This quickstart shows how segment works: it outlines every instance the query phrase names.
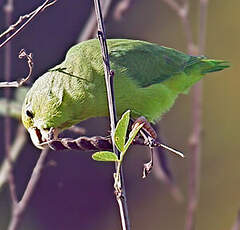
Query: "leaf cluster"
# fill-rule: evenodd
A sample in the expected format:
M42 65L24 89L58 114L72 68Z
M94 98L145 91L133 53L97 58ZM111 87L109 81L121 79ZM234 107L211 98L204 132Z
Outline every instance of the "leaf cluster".
M113 152L107 151L103 151L97 152L92 155L92 158L97 161L101 161L122 162L126 152L136 136L140 129L142 128L143 124L136 123L132 128L127 140L127 132L129 124L130 118L130 109L123 114L121 118L118 122L114 133L114 141L116 146L120 153L120 158Z

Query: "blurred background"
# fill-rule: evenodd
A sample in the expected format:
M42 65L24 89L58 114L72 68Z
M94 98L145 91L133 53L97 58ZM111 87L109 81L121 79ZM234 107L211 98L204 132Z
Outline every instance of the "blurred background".
M240 35L239 24L240 16L239 12L240 4L239 0L210 0L208 8L205 56L231 61L231 68L209 75L204 80L203 113L203 137L201 163L200 188L200 197L196 220L196 229L223 230L230 230L234 223L240 206L239 137L239 101L240 95L238 75L240 71L239 56L239 47ZM27 208L21 230L35 230L120 229L118 209L113 192L112 164L92 161L90 153L73 151L59 152L51 151L48 156L47 163L39 183ZM182 202L177 202L170 193L169 188L153 174L149 175L145 180L141 178L143 164L148 160L147 148L143 147L133 147L128 154L124 167L130 218L133 230L138 229L164 230L184 229L186 210L189 161L191 153L188 145L189 137L192 131L191 114L191 94L180 96L171 111L166 114L159 125L159 129L163 132L166 143L185 153L185 160L168 153L169 163L175 181L184 197ZM19 51L23 48L34 54L34 69L32 82L47 70L62 61L67 50L75 44L88 19L92 9L92 1L85 0L77 1L72 0L64 1L59 0L54 6L47 9L34 20L18 35L12 41L12 55L11 76L12 80L19 79L26 75L28 69L25 62L17 58ZM141 0L135 1L120 20L114 19L113 15L115 4L119 1L114 0L106 20L106 29L108 38L128 38L145 40L181 50L186 52L186 39L179 19L176 15L162 0ZM39 156L40 151L34 147L29 138L16 163L13 173L16 177L17 195L21 198L34 166ZM86 136L101 135L106 135L109 129L108 119L93 119L83 122L81 126L86 128ZM0 192L0 230L6 229L10 216L10 204L8 187L6 185ZM42 1L27 1L19 0L14 2L13 23L17 20L19 16L30 12L42 3ZM198 33L199 0L190 0L190 19L195 41ZM4 133L3 116L0 121L1 134L0 157L4 159ZM0 31L6 30L3 7L5 1L0 1ZM4 49L0 49L0 81L4 81L3 62ZM14 139L19 121L12 119L12 139ZM14 98L14 88L11 94ZM1 89L0 96L4 95ZM67 131L65 136L70 135Z

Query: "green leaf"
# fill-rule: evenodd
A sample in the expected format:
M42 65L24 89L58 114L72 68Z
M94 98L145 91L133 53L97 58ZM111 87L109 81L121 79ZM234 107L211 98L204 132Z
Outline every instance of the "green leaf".
M115 131L114 136L115 144L119 151L121 152L123 151L126 139L126 135L128 127L130 116L130 109L123 114L121 118L118 122Z
M92 155L92 158L97 161L114 161L114 162L118 161L118 158L116 154L112 152L106 151L99 151L101 152L97 152Z
M124 147L123 152L122 150L123 156L127 150L128 149L130 145L133 141L135 137L144 124L140 124L136 123L129 135L129 138L127 142Z

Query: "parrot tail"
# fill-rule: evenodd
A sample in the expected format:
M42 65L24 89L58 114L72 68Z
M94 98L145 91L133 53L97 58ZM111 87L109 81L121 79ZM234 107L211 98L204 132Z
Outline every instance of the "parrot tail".
M201 69L201 73L204 74L212 72L220 71L226 68L230 67L230 66L229 62L220 60L208 59L202 59L200 63L199 62Z

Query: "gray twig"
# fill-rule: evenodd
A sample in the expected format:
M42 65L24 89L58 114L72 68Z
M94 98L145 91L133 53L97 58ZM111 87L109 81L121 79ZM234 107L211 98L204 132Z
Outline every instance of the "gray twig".
M190 136L189 145L192 153L191 157L189 173L188 199L187 211L186 218L186 230L193 230L195 223L195 216L198 203L199 192L200 176L200 163L201 143L202 121L202 82L198 82L193 88L192 105L193 127L192 135ZM184 0L182 5L178 4L175 0L162 0L165 2L175 11L181 20L186 36L188 53L192 55L198 55L203 54L205 47L206 26L207 10L208 0L200 0L200 15L199 34L198 45L196 46L193 41L193 35L189 19L189 0Z
M25 143L27 138L26 131L25 127L21 124L18 127L15 139L10 149L10 154L12 162L16 162L17 159ZM11 168L7 159L5 158L2 163L0 169L0 192L7 181L8 176Z
M97 30L97 22L95 14L95 11L93 10L80 35L78 39L78 42L81 42L89 39L95 37ZM103 18L105 19L109 11L111 4L112 0L102 0L102 10Z
M197 54L197 50L196 46L193 41L193 37L190 23L189 18L189 2L188 0L184 0L183 4L182 5L177 2L178 1L172 0L163 0L179 17L181 20L182 25L186 36L187 45L188 53L193 54L191 55Z
M15 207L17 203L17 201L16 188L14 179L13 166L12 158L10 153L11 143L11 121L10 116L6 115L4 120L5 130L5 151L6 159L8 163L9 166L8 181L10 191L10 195L12 204L12 209L13 211ZM4 71L5 79L8 83L10 81L11 71L11 43L8 43L5 48L5 66ZM14 10L13 0L8 0L4 8L6 21L6 25L9 26L11 23L13 10ZM9 105L10 94L10 90L6 87L4 90L4 95L6 99L8 105ZM7 105L7 115L10 109Z
M121 20L123 16L126 12L131 6L135 1L136 0L121 0L116 6L114 12L114 18L117 20Z
M42 151L41 155L34 169L31 177L23 195L22 199L18 202L16 192L16 188L14 179L13 168L13 162L16 157L17 153L19 153L26 138L20 139L16 138L16 141L13 146L17 145L17 149L11 149L10 146L11 142L10 123L10 117L6 115L5 120L5 144L6 160L3 162L0 173L1 173L2 185L4 182L4 176L7 174L9 185L12 204L12 214L10 222L7 230L16 230L20 224L25 210L27 206L38 181L41 175L43 164L48 152L48 148ZM7 43L28 24L37 14L41 12L46 8L56 2L56 0L51 2L48 0L41 6L25 18L29 18L25 23L10 36L9 37L9 32L15 30L17 25L21 24L23 19L19 20L18 22L11 26L10 27L13 8L13 0L8 0L4 8L6 17L6 23L9 28L6 32L3 33L0 37L7 36L6 40L2 43L1 42L0 48L5 45L5 73L4 73L6 82L1 83L0 87L5 87L4 92L6 100L8 101L10 97L10 91L9 87L19 87L29 79L31 75L32 71L33 64L32 60L32 56L30 53L29 55L23 50L20 51L19 58L26 57L28 61L29 73L27 77L18 82L10 82L11 70L11 44ZM10 110L10 107L7 108L7 114Z
M32 12L23 16L20 16L20 17L16 23L12 25L7 25L10 27L0 35L0 39L1 38L4 36L5 36L16 29L16 27L20 25L23 21L23 20L28 18L28 20L23 24L10 36L3 42L0 44L0 48L2 47L14 37L21 31L22 31L27 24L35 18L38 14L42 12L48 7L54 5L57 0L52 1L50 0L46 0L44 3L35 10Z
M105 77L106 88L107 90L108 104L110 117L111 129L111 134L113 146L113 150L118 156L120 155L115 146L114 141L114 133L117 119L116 106L115 107L114 92L113 81L114 73L110 68L110 63L107 45L104 24L101 10L100 1L98 0L94 0L95 9L98 26L98 36L101 48L103 60ZM121 220L123 230L129 230L130 228L130 221L128 215L127 201L125 192L125 188L122 167L120 170L121 192L119 195L119 192L115 192L117 201L118 202Z
M42 151L34 169L32 173L31 177L25 190L24 194L22 198L16 205L13 211L12 216L10 223L8 227L8 230L17 230L17 229L21 223L22 219L22 217L27 206L39 180L43 169L44 167L44 163L48 153L49 149L47 148L43 150Z
M201 159L202 125L202 91L203 85L202 81L198 82L193 88L192 105L193 127L192 134L190 137L189 144L192 154L191 159L191 164L189 174L189 184L188 193L189 193L187 213L186 220L186 230L194 230L196 210L198 203L199 196L200 176ZM197 51L198 56L199 55L204 53L205 46L206 28L207 12L207 8L208 0L200 0L200 14L199 35Z

